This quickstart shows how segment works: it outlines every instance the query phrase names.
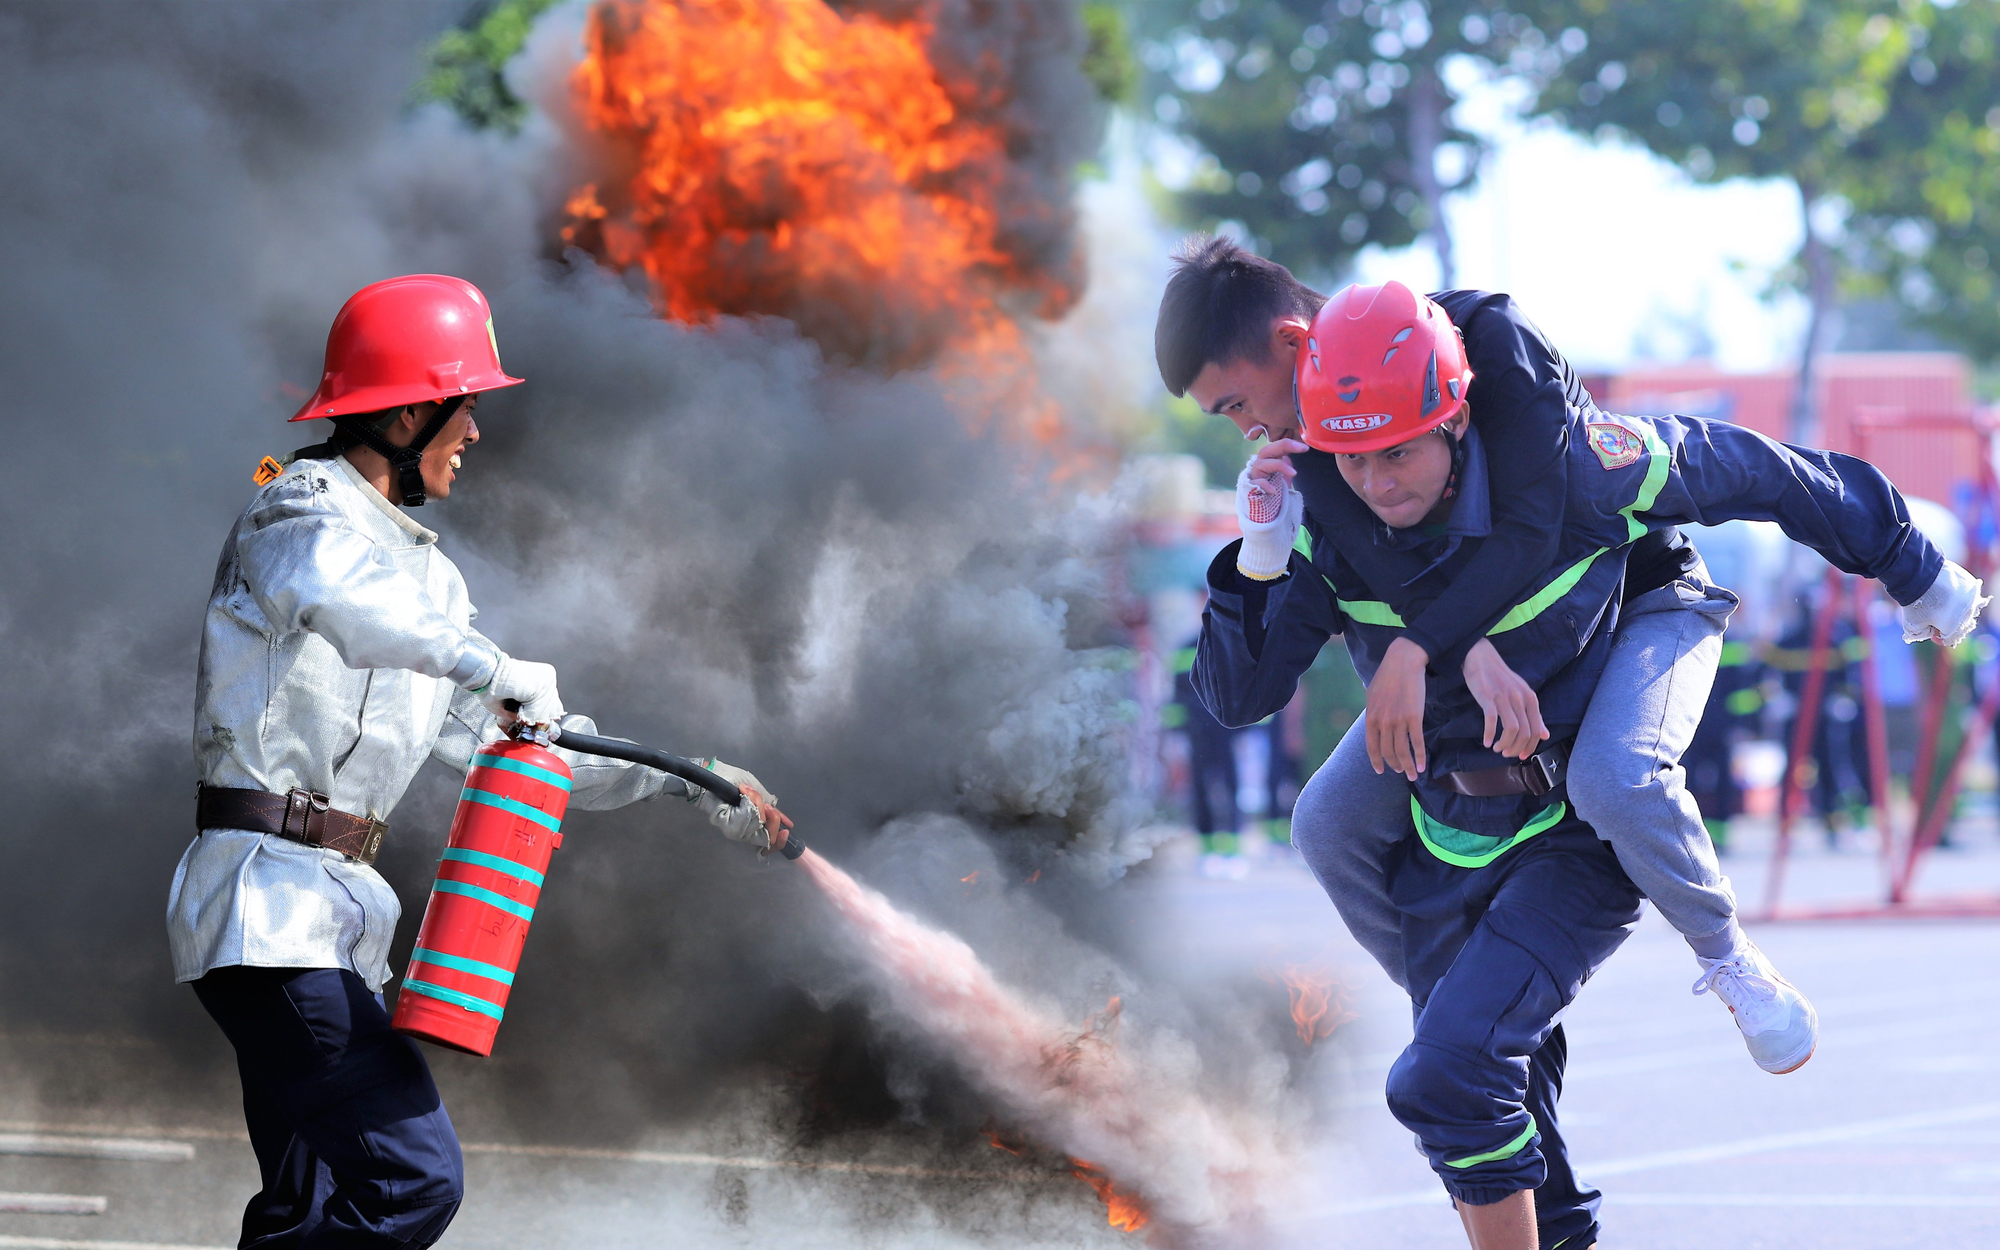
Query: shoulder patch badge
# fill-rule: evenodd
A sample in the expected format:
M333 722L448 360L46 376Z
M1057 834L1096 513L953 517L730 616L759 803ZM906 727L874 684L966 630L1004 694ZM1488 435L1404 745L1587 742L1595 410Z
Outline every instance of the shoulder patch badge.
M1614 422L1588 423L1587 430L1590 449L1607 471L1627 467L1637 462L1645 453L1645 444L1640 434Z

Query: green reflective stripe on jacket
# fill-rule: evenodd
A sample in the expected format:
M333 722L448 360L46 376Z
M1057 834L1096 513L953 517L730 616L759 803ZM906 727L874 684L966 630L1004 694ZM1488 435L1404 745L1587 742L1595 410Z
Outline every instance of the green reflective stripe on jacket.
M1411 800L1412 817L1420 840L1434 856L1445 863L1464 868L1482 868L1508 851L1559 823L1567 813L1566 803L1560 802L1540 812L1510 838L1482 835L1452 827L1430 817L1413 796Z
M1626 520L1628 529L1627 541L1634 541L1648 533L1648 527L1635 519L1635 513L1650 510L1655 503L1668 478L1671 465L1671 453L1649 425L1640 429L1649 458L1647 471L1634 501L1618 511Z
M1406 623L1386 602L1371 600L1353 600L1335 599L1338 608L1351 619L1360 624L1401 628Z
M1528 624L1570 591L1599 557L1605 553L1605 549L1600 549L1566 569L1538 593L1509 611L1487 632L1488 636L1500 634Z
M1312 539L1302 524L1295 533L1293 549L1301 554L1310 562L1312 555Z
M1649 456L1647 470L1634 501L1618 511L1627 523L1627 542L1634 541L1648 532L1648 527L1635 519L1634 513L1648 510L1654 505L1667 480L1671 466L1671 453L1649 426L1641 431ZM1600 548L1562 572L1541 591L1511 610L1487 632L1489 636L1509 631L1529 623L1568 593L1589 569L1610 548Z
M1511 1158L1525 1148L1539 1130L1533 1116L1530 1112L1528 1126L1516 1138L1495 1150L1473 1155L1462 1159L1445 1161L1447 1166L1460 1169L1467 1168L1483 1163Z

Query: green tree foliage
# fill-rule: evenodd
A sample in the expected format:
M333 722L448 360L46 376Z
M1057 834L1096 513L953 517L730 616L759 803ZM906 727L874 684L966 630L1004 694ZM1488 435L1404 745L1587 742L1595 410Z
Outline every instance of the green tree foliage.
M505 64L521 50L534 20L556 0L494 0L475 9L462 25L443 34L431 47L425 72L415 90L417 100L446 102L476 127L517 130L526 114L526 104L509 89L502 74Z
M1452 280L1452 245L1442 210L1443 196L1471 185L1483 150L1480 140L1450 123L1458 86L1481 74L1530 69L1553 76L1578 37L1548 39L1530 21L1505 5L1479 0L1143 0L1137 7L1151 111L1159 121L1193 142L1209 157L1194 183L1175 197L1177 211L1188 224L1213 229L1223 221L1238 221L1263 251L1296 270L1325 280L1339 275L1364 245L1403 246L1426 234L1436 249L1447 284Z
M1981 1L1928 8L1909 32L1913 49L1905 70L1892 81L1881 118L1856 144L1857 154L1878 176L1842 187L1853 207L1847 251L1861 290L1894 296L1905 309L1905 319L1989 362L2000 361L2000 286L1994 272L2000 261L2000 5Z
M1953 144L1977 147L1974 128L1990 134L1978 96L1992 97L1992 71L1954 68L1962 100L1950 107L1935 90L1941 65L1925 52L1939 19L1956 20L1949 10L1923 0L1681 0L1637 5L1614 0L1525 0L1520 7L1544 28L1573 27L1585 33L1586 45L1557 75L1543 77L1537 109L1585 133L1612 131L1633 137L1703 182L1742 176L1789 179L1799 190L1804 238L1791 280L1807 295L1811 309L1793 415L1794 436L1811 438L1812 369L1840 294L1865 286L1869 269L1898 254L1921 268L1935 237L1925 224L1931 211L1953 205L1968 224L1977 216L1968 206L1983 194L1952 173L1926 181L1918 169L1967 171ZM1993 193L1991 156L1984 165L1985 197ZM1976 24L1991 31L1990 6L1966 5L1987 10ZM1910 247L1883 249L1874 240L1903 241ZM1959 243L1961 264L1972 243ZM1907 179L1930 189L1912 193ZM1989 59L1990 42L1977 47Z
M1123 10L1106 0L1093 0L1083 5L1081 13L1086 36L1083 70L1101 98L1111 104L1129 104L1137 89L1139 73L1131 48L1131 34Z

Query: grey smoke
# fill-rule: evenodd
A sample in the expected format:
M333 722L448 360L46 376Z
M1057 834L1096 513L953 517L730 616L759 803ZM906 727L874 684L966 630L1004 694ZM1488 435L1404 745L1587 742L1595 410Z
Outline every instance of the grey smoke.
M467 574L484 629L512 652L558 665L567 702L615 734L748 765L777 791L810 843L913 899L1019 975L1061 965L1051 983L1080 1004L1125 976L1120 897L1102 884L1135 856L1121 739L1125 713L1098 528L1073 514L1032 453L998 432L968 433L936 379L835 366L788 321L749 317L695 331L658 321L635 285L579 257L551 258L546 229L579 157L544 121L517 140L468 132L440 109L404 109L422 47L461 5L342 4L0 5L0 475L0 677L17 731L0 756L10 835L0 879L0 1027L129 1033L168 1041L185 1072L212 1072L227 1048L168 968L161 919L170 870L191 833L190 714L198 626L220 541L250 493L255 461L320 437L281 422L316 375L325 326L348 292L391 273L440 270L477 281L493 299L503 360L529 384L490 396L455 499L423 511ZM871 1026L823 940L825 920L799 874L758 866L679 805L658 803L569 822L494 1061L433 1055L462 1128L608 1140L713 1109L749 1085L802 1082L805 1136L916 1118L969 1132L983 1111L933 1054ZM1018 125L1070 155L1094 141L1056 5L1029 39L1015 32ZM433 765L398 810L383 867L406 903L397 963L409 949L457 781ZM1052 165L1025 169L1019 191L1050 206L1018 244L1056 265L1072 263L1067 194ZM1020 891L1040 871L1031 906L1004 893L923 894L961 861ZM526 58L545 102L571 13L552 17ZM1200 1008L1168 997L1163 1023L1201 1033ZM1216 1044L1240 1048L1257 1029L1239 1012Z

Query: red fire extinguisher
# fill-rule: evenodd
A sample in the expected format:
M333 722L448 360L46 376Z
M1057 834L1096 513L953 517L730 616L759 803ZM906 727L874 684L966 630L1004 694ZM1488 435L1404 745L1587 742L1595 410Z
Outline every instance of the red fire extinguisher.
M563 760L539 742L523 737L489 743L474 754L392 1021L397 1031L478 1056L490 1055L553 852L558 849L573 776ZM742 797L736 786L693 762L634 744L550 728L548 738L570 751L636 762L670 772L732 804ZM796 860L806 848L790 837L780 854Z

